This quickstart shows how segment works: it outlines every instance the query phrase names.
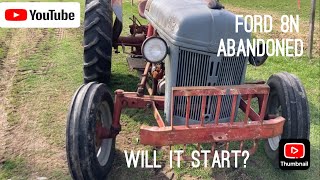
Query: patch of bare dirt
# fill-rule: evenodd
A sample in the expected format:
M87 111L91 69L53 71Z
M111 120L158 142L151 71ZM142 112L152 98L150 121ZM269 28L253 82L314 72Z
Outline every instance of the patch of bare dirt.
M66 36L65 30L61 28L57 28L59 29L55 29L55 35L58 41L59 40L60 41L64 39Z
M0 44L1 49L3 49L5 54L4 53L3 59L0 59L0 140L1 138L0 145L0 165L5 159L4 157L6 146L5 140L7 135L7 131L6 131L8 127L7 120L7 115L6 110L5 110L8 105L8 100L6 99L6 95L7 95L11 86L12 79L15 73L15 68L16 59L12 58L8 58L8 55L7 50L8 50L11 43L12 36L12 32L11 31L6 34L6 36L4 39Z
M23 71L17 71L16 67L19 59L22 58L27 58L37 53L40 53L44 55L49 52L49 49L44 51L40 49L41 43L49 40L48 31L47 29L17 29L12 34L11 39L8 43L8 50L7 55L1 67L0 96L1 103L0 106L0 140L1 138L0 159L4 162L7 160L18 157L23 158L26 162L27 166L27 171L30 172L30 178L34 179L42 175L53 167L66 169L65 154L61 149L51 145L45 137L38 132L37 118L42 111L30 112L32 104L27 102L22 107L14 107L10 105L9 94L15 75L18 74L22 77L26 74L30 73L39 74L45 73L53 65L51 64L42 67L35 72ZM7 117L8 111L9 113L18 114L14 117L18 118L17 122L10 126ZM60 38L61 33L56 35Z

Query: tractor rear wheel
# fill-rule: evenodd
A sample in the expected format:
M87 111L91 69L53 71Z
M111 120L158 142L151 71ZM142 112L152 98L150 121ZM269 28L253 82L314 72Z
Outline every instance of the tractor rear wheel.
M271 76L267 82L270 88L270 92L268 102L267 110L267 114L270 114L278 116L282 116L286 119L283 129L283 135L271 138L270 138L265 141L264 148L267 155L271 160L272 164L276 167L279 167L279 143L280 139L309 139L310 127L310 118L308 102L305 90L302 84L299 79L295 76L286 72L282 72Z
M66 147L69 170L73 178L81 180L86 179L105 179L110 171L111 169L115 154L115 138L104 139L100 139L97 133L97 128L101 127L105 127L106 129L110 129L112 123L113 107L113 99L105 84L100 84L93 82L80 87L74 96L70 107L67 121L66 138Z
M113 20L112 15L113 13L111 5L111 0L86 0L85 16L84 25L84 82L87 83L95 81L102 83L108 84L110 83L111 69L112 45Z

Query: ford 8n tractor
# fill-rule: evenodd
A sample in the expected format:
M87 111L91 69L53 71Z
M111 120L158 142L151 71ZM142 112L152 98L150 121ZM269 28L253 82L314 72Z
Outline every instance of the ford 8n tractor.
M198 150L208 148L212 152L222 150L230 150L230 142L237 142L239 151L248 150L251 155L257 150L259 140L264 140L264 146L266 154L274 165L278 165L278 148L280 139L309 139L309 111L306 93L303 86L297 77L286 72L274 74L266 81L245 82L246 68L248 64L260 65L266 60L266 56L238 56L230 57L217 54L220 40L233 39L237 42L241 39L251 39L251 34L241 29L236 34L235 29L235 14L228 11L218 2L214 0L155 0L141 1L138 6L140 17L149 20L147 25L140 24L137 18L133 16L129 36L120 36L122 29L122 18L121 1L115 0L86 0L84 28L84 84L75 92L70 106L67 125L67 156L70 173L74 179L102 179L106 178L111 169L115 156L115 143L117 136L121 130L121 113L124 108L149 109L153 112L156 126L141 125L140 130L140 143L156 147L195 144ZM131 51L127 59L130 68L138 71L141 80L138 84L135 92L126 92L122 90L116 90L114 94L110 92L108 87L111 80L111 62L113 49L118 53L118 47L129 47ZM183 160L190 160L190 156L182 155ZM243 145L250 140L250 146ZM112 13L116 15L115 21Z

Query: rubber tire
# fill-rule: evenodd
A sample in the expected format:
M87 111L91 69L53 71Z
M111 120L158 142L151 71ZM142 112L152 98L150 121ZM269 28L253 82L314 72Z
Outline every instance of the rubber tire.
M271 103L273 94L278 95L283 117L286 119L283 130L283 134L281 135L281 139L309 139L310 131L310 115L308 102L306 94L304 87L299 79L294 75L290 74L286 72L282 72L271 76L267 83L270 87L270 92L267 109L267 113L271 114L270 113L271 109ZM274 167L279 168L279 148L272 150L267 139L264 143L264 148L266 153Z
M114 48L117 48L118 45L115 43L117 42L119 37L122 32L123 26L122 22L116 17L114 22L113 29L113 38Z
M112 42L113 22L111 0L86 0L86 5L84 25L84 83L94 82L95 81L101 83L110 84L111 72L112 46Z
M104 166L100 165L95 152L95 140L96 116L99 105L99 103L106 101L109 105L111 114L113 114L113 99L105 84L100 84L93 82L82 86L78 89L74 96L70 107L67 121L66 138L66 147L68 166L73 179L79 180L92 179L106 179L106 178L112 167L115 155L115 138L113 139L111 148L109 158Z

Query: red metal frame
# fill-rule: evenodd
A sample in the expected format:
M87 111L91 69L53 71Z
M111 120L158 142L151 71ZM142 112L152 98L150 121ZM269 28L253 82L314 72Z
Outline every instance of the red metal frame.
M187 87L175 87L172 89L171 104L171 115L170 124L166 126L158 110L164 110L164 96L152 96L153 92L147 82L147 79L150 72L151 64L148 62L141 77L141 81L138 85L137 92L125 92L122 90L115 91L115 97L113 119L112 128L106 129L101 126L97 128L97 137L102 139L115 137L121 129L120 118L122 109L127 108L151 108L158 126L150 126L142 125L140 128L140 142L145 145L160 146L170 146L180 144L184 144L184 148L188 144L198 143L198 150L201 143L212 143L211 152L213 153L216 148L216 143L225 143L225 149L229 150L229 141L240 141L239 150L243 150L243 146L245 140L253 140L253 145L248 153L253 154L257 148L258 140L277 136L282 134L285 119L282 117L276 117L273 115L266 114L266 110L269 93L269 86L262 81L252 82L242 85L233 86ZM187 98L185 121L185 125L174 125L174 99L179 96L183 96ZM221 107L221 100L224 95L233 95L231 108L230 121L226 123L219 123L219 118ZM201 113L199 124L190 124L191 96L202 96ZM207 104L206 99L215 95L217 98L216 112L212 123L204 123L204 115ZM239 121L235 121L235 113L239 107L244 113L244 118ZM253 98L258 98L259 112L255 112L251 105ZM156 32L152 26L148 24L147 37L153 36ZM147 88L150 95L144 95L144 88ZM190 157L183 156L182 160L190 160ZM238 97L241 97L238 105Z
M142 56L141 51L141 47L146 38L152 35L153 35L153 27L148 26L140 24L139 20L134 16L131 18L130 19L132 20L132 24L129 26L130 30L130 35L128 36L122 36L118 37L117 41L115 41L113 45L116 51L114 52L119 53L118 48L118 46L122 46L123 47L127 46L131 47L131 51L130 54L134 56Z
M100 138L106 138L115 137L118 132L114 130L120 130L120 117L122 108L141 108L139 109L150 108L153 110L154 116L158 125L153 127L142 125L140 129L140 142L145 145L160 146L170 146L179 144L212 143L212 148L214 151L216 142L226 142L226 150L230 141L240 141L240 150L242 150L244 140L253 140L255 145L248 151L253 154L257 147L257 140L277 136L282 134L283 127L285 120L283 117L272 117L272 119L264 119L266 106L269 93L269 87L264 84L244 84L246 85L230 86L200 87L174 87L172 90L172 105L175 96L183 96L187 97L186 123L178 126L174 125L174 118L171 118L171 125L166 126L160 115L158 110L164 110L164 96L154 96L146 95L139 97L135 92L125 92L122 90L115 91L115 102L112 129L108 130L102 129L102 133L98 133ZM193 125L189 125L190 99L191 96L202 96L202 112L199 124ZM219 123L219 110L221 106L221 97L225 95L233 95L232 109L229 123ZM207 124L204 123L204 111L206 104L205 100L207 96L218 96L217 110L214 122ZM244 118L240 121L235 121L235 113L238 96L241 96L239 108L243 110L244 114ZM254 97L261 97L257 99L261 105L257 114L251 106L251 102ZM183 158L188 161L188 156Z
M205 143L219 142L236 141L255 139L260 139L272 137L282 134L282 130L285 118L279 117L272 119L264 120L267 101L269 93L269 86L262 84L244 84L246 85L230 86L200 87L175 87L172 89L171 110L171 126L161 127L142 126L140 131L141 143L147 145L160 146L180 144ZM187 96L186 115L185 125L175 126L174 124L173 111L174 97L178 96ZM190 100L192 96L201 96L202 98L201 118L199 124L193 125L189 124L190 109L191 105ZM230 122L226 123L218 123L221 105L221 100L223 95L229 95L233 96L231 116L230 117ZM206 107L206 98L209 96L217 96L218 99L215 118L213 123L208 124L204 124L204 111ZM237 100L239 95L248 99L246 103L245 100L241 99L240 107L243 111L245 115L242 121L235 122L235 116ZM262 97L258 99L261 106L258 114L250 107L252 97Z

